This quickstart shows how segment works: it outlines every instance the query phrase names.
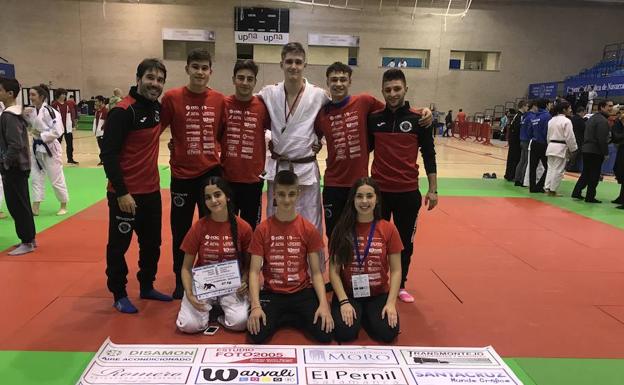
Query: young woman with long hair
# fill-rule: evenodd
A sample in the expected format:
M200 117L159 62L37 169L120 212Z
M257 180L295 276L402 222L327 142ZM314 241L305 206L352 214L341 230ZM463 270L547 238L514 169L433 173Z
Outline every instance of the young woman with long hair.
M382 218L379 186L372 178L367 177L357 180L350 190L345 208L333 232L329 246L330 258L330 279L334 292L332 304L332 315L335 321L334 337L338 341L348 341L356 339L362 326L371 337L388 343L396 337L399 331L399 321L396 306L396 301L401 282L401 253L403 246L397 228L391 223Z

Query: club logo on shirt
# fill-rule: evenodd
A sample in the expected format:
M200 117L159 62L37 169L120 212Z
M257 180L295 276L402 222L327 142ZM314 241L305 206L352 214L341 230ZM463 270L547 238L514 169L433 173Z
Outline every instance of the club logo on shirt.
M159 111L155 111L155 114L154 119L156 123L159 123L160 119L160 113Z
M184 206L185 202L185 200L182 196L178 195L175 195L173 198L173 202L176 207L180 207Z
M412 126L411 122L407 121L404 121L399 124L399 127L402 132L409 132L412 130Z
M118 229L120 233L125 234L129 233L132 229L132 226L127 222L120 222L118 225Z

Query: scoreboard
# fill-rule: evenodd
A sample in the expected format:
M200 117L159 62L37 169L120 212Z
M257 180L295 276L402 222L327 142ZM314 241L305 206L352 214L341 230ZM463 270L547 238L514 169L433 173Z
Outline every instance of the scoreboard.
M289 33L289 9L273 8L251 8L235 7L235 31L248 32L266 32Z

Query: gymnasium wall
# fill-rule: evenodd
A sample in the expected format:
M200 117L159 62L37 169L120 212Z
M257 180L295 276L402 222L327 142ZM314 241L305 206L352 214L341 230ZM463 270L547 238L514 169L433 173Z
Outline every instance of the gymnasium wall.
M136 66L143 57L162 57L161 29L165 27L207 29L216 31L214 73L210 85L227 94L231 93L231 69L236 57L233 28L234 6L290 7L291 41L307 42L307 32L360 35L358 66L354 68L353 93L367 91L379 97L381 73L379 49L430 49L429 69L406 69L410 102L417 105L436 103L441 110L462 108L470 113L525 95L528 83L559 80L599 61L604 44L623 39L614 34L624 16L624 6L593 5L545 6L535 2L475 1L466 18L449 18L445 32L442 18L428 14L442 9L418 8L414 21L410 17L412 2L401 1L399 10L388 0L379 12L379 1L365 0L363 12L288 4L280 2L239 0L223 1L183 1L175 5L137 4L95 1L19 0L0 0L0 55L16 65L16 77L26 86L52 81L54 87L80 88L84 97L100 94L110 96L114 87L125 89L133 83ZM501 52L499 71L449 71L450 50ZM167 61L168 75L167 88L185 84L184 61ZM279 81L282 76L278 64L261 65L258 86ZM325 65L308 65L307 78L317 84L324 84ZM359 5L358 0L349 3Z

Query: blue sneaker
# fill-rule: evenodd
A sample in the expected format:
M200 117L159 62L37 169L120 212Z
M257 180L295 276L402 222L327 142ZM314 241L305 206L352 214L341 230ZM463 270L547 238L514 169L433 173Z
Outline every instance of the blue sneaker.
M137 313L138 309L132 304L128 298L129 297L123 297L114 303L113 305L119 312L124 313L130 314Z
M172 301L173 299L171 296L161 293L154 289L150 289L149 291L142 291L140 294L140 298L144 299L148 299L162 301Z

